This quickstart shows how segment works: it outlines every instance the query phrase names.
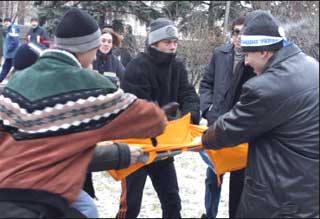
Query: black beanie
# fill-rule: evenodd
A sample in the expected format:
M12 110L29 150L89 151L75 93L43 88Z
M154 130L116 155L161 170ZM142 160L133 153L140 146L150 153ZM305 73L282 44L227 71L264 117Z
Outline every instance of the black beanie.
M18 70L22 70L34 64L37 60L39 56L39 55L34 49L33 50L29 44L22 44L17 50L14 56L13 61L13 65L14 69ZM39 45L35 45L38 46L40 50L46 49L44 47L38 44Z
M241 47L244 52L257 51L274 51L278 50L283 47L283 40L285 40L283 29L279 25L277 20L269 13L265 11L261 10L257 10L252 12L247 15L244 23L244 27L243 32L241 36Z
M97 23L92 16L91 16L86 12L77 8L70 8L64 15L56 30L55 35L55 47L66 50L73 53L83 53L100 46L100 40L101 32Z
M148 44L151 45L159 41L166 39L178 39L178 31L173 22L170 20L166 18L158 18L150 23L150 31L148 37Z

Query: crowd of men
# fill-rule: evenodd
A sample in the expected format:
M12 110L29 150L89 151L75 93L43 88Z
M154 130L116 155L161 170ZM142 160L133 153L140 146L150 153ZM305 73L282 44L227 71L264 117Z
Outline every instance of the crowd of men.
M93 17L83 10L71 8L64 14L54 34L54 41L51 46L46 32L40 27L37 18L31 19L32 27L28 33L27 43L19 47L17 42L19 30L9 17L5 19L4 61L0 82L6 77L12 66L14 70L0 96L0 218L63 218L78 217L98 218L99 214L93 199L95 195L91 177L92 172L110 169L121 169L137 163L143 152L141 148L111 141L115 139L132 138L153 138L162 133L169 122L191 112L191 123L198 125L201 117L208 121L208 129L203 133L201 141L205 149L216 150L248 142L249 146L247 165L245 169L232 172L230 181L229 216L242 218L319 217L319 62L301 51L299 47L286 39L285 34L275 17L266 11L257 10L233 21L231 29L233 42L215 48L201 81L199 95L188 80L187 67L176 57L179 38L178 29L172 21L166 18L159 18L151 22L144 52L129 50L130 60L122 63L121 55L114 55L123 39L111 28L100 29ZM160 200L163 218L181 218L181 200L173 156L142 167L121 181L122 188L117 218L136 218L139 214L146 177L149 176ZM203 218L216 218L220 195L214 166L208 166L205 184L205 189L205 212ZM109 145L96 147L100 141L110 141ZM132 35L132 30L127 26L127 33ZM131 35L127 43L134 41ZM172 105L179 108L173 112Z

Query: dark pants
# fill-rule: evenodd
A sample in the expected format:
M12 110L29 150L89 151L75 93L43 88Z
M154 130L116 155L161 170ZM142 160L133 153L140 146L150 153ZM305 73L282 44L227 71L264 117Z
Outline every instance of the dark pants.
M241 170L230 172L230 176L229 193L229 218L235 218L236 216L237 209L239 205L242 192L244 183L244 175L245 169L241 169Z
M5 61L2 67L2 70L0 74L0 82L1 82L5 79L11 68L13 63L12 64L13 59L11 58L9 59L5 59Z
M160 201L162 210L162 218L181 218L180 212L181 208L181 201L179 195L179 190L178 186L176 173L172 157L165 160L156 162L142 168L127 177L122 182L122 191L119 211L116 218L136 218L140 212L141 204L143 193L144 186L148 175L150 176L153 186L156 191Z

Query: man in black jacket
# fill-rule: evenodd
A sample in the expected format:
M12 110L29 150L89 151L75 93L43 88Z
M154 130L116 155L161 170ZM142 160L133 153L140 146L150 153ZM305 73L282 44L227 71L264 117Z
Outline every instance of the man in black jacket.
M207 119L209 126L221 115L230 110L235 103L239 100L242 84L254 75L252 68L244 65L244 57L240 47L240 32L243 26L244 21L244 17L239 17L232 22L232 43L223 45L215 49L214 50L210 63L207 67L203 77L200 83L200 104L203 118ZM202 216L205 218L215 218L217 214L220 197L221 187L218 188L217 177L214 171L208 166L205 184L205 202L206 214ZM230 177L229 200L229 217L234 218L237 207L239 203L243 184L244 169L231 172Z
M34 17L32 18L31 19L31 27L28 32L26 41L29 42L31 42L45 46L47 48L49 48L50 44L50 42L48 34L43 28L39 26L39 22L38 18Z
M200 119L200 115L199 98L194 88L189 84L186 70L184 64L176 59L176 53L178 36L178 32L172 21L164 18L159 18L151 23L151 28L148 40L149 47L146 52L140 54L128 64L121 86L127 92L135 94L137 97L155 102L161 106L171 102L178 102L180 106L179 109L181 116L190 112L192 116L192 123L197 124ZM181 217L180 213L181 207L181 201L179 195L179 191L173 158L168 159L157 162L140 169L122 181L122 191L120 207L117 218L135 218L139 214L146 177L149 175L160 200L163 213L162 218L177 218ZM168 119L176 118L176 115L169 115Z
M245 181L237 214L241 218L258 217L267 218L300 217L315 218L319 217L319 62L303 53L296 45L287 43L283 30L272 15L264 11L254 11L247 16L243 33L241 37L241 46L245 54L245 64L251 66L258 75L246 82L243 86L240 101L228 112L217 118L203 136L202 141L205 148L216 149L236 145L240 143L249 142L248 162L245 174Z

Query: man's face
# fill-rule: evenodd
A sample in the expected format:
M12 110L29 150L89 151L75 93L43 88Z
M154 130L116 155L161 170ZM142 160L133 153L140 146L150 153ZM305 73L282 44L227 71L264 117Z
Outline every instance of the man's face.
M5 27L9 27L11 24L11 22L9 21L5 21L4 24Z
M260 75L262 72L266 64L270 57L270 55L268 52L264 51L259 51L257 52L245 52L245 65L248 65L252 67L257 75Z
M31 24L32 28L36 28L38 25L39 24L38 21L34 20L31 22Z
M234 46L234 47L239 49L240 47L240 41L241 37L240 33L243 27L243 25L235 25L232 31L232 38Z
M167 53L176 53L177 47L177 40L175 39L164 39L166 40L162 40L155 44L155 47L162 52Z

